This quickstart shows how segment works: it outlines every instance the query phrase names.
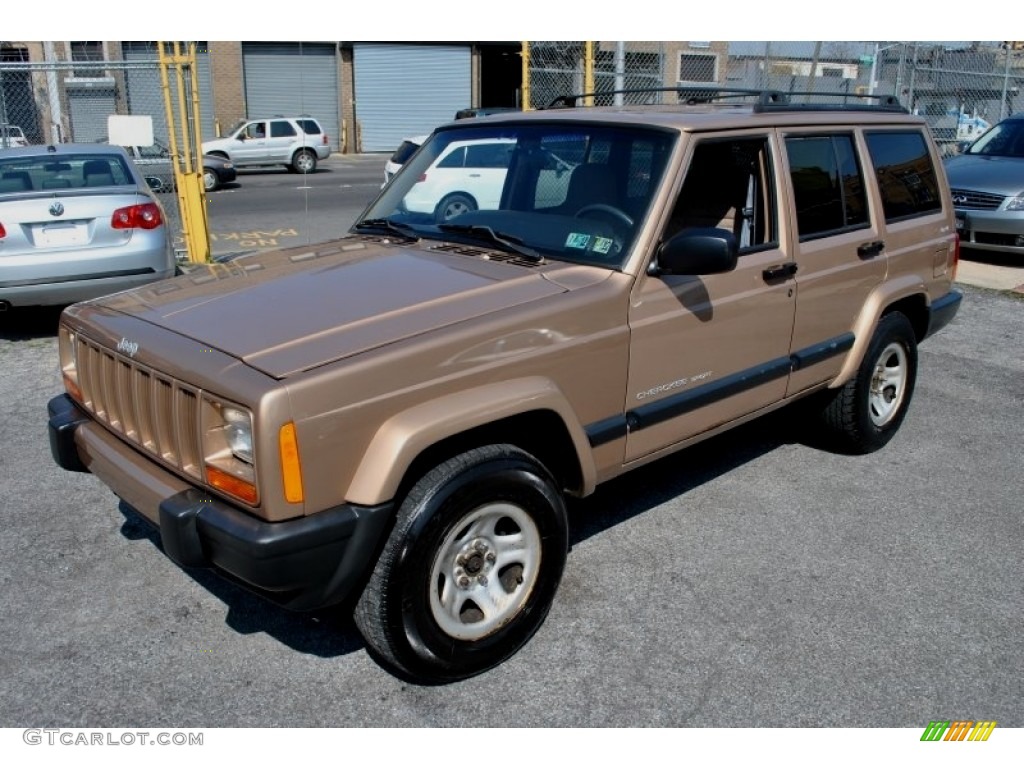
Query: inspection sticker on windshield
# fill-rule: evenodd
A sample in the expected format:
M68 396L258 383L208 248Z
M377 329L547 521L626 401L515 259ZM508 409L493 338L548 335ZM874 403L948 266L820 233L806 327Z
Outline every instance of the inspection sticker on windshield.
M590 234L580 233L570 233L567 238L565 245L566 248L584 249L585 250L590 242L591 238Z
M612 238L602 237L596 237L592 249L593 252L603 254L607 254L610 250L614 241Z

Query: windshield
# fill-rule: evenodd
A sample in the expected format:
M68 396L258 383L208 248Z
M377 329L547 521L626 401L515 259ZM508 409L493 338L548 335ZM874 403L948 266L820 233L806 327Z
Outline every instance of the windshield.
M580 123L554 122L447 128L436 132L390 183L353 229L362 232L374 228L420 238L476 243L549 258L619 268L626 259L660 182L677 134L659 129Z
M967 154L976 155L986 155L1016 157L1024 157L1024 120L1007 120L996 125L981 137L967 150Z

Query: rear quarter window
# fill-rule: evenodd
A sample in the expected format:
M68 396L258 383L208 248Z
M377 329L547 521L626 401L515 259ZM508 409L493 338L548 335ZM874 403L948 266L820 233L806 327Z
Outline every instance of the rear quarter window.
M319 125L315 120L309 119L298 119L296 122L303 131L308 134L321 134L321 129Z
M942 207L938 183L935 170L925 137L917 130L884 132L867 132L865 136L878 183L886 221L890 222L940 211Z

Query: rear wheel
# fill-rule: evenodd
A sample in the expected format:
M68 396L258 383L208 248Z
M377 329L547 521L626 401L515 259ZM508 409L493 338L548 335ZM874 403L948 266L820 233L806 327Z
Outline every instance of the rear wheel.
M297 151L293 157L291 168L294 172L306 174L314 172L317 166L317 158L314 152L307 149L302 149Z
M439 223L443 223L455 217L467 212L477 210L477 205L474 199L467 194L459 192L448 194L443 198L435 209L435 220Z
M855 376L834 394L823 410L822 419L829 435L837 448L852 453L868 453L882 447L893 437L906 415L916 382L917 362L916 336L908 318L898 311L881 317L864 358Z
M513 655L537 630L547 614L561 577L569 543L564 503L552 477L532 456L510 445L492 445L468 451L432 469L413 486L400 507L394 530L356 607L355 620L369 647L381 660L412 677L426 682L445 682L468 678L496 665Z

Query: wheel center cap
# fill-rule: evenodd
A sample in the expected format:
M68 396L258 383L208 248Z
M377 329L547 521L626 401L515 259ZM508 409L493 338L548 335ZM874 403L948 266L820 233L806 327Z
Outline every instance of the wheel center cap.
M466 572L472 576L477 574L483 569L484 559L482 555L478 553L474 553L469 556L464 567L465 567Z

